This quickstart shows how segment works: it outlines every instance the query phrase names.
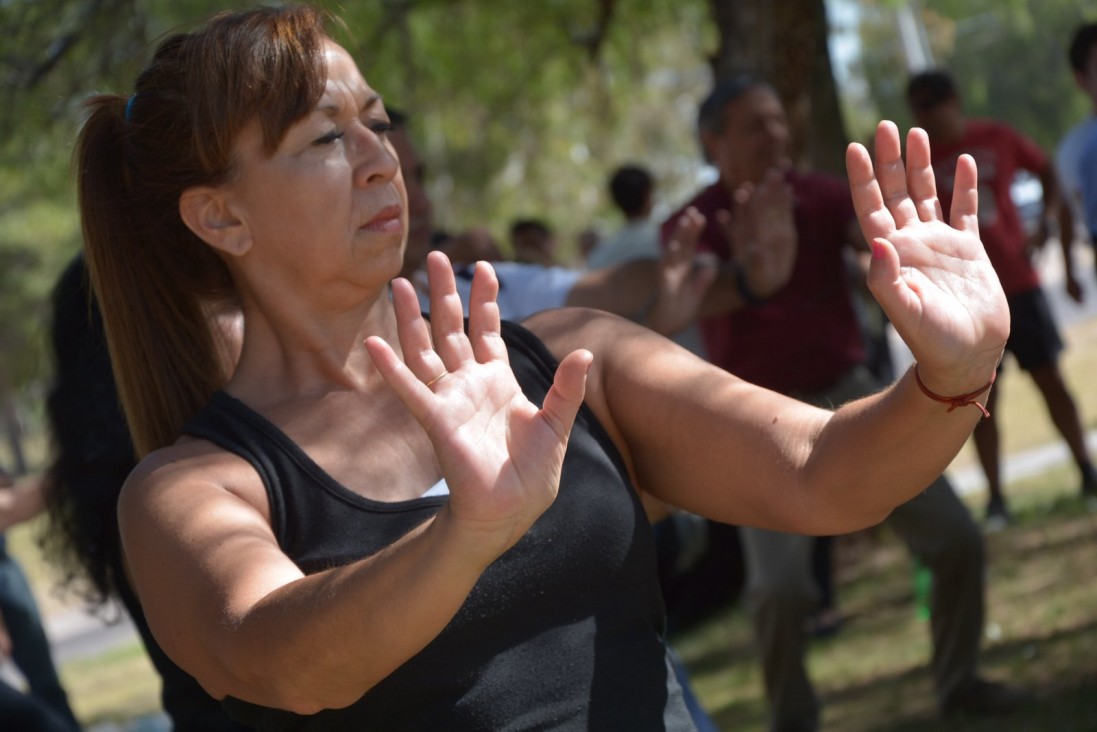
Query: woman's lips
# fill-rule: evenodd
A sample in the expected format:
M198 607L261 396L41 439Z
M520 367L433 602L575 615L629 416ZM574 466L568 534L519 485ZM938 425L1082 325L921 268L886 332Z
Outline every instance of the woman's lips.
M373 231L393 231L402 230L403 226L401 218L401 207L393 205L384 207L373 216L362 228Z

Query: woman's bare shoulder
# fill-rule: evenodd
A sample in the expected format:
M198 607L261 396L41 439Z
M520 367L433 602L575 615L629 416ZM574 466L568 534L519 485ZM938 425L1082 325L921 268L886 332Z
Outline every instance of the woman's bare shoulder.
M142 459L131 473L122 489L120 504L133 508L152 503L174 505L192 506L192 502L206 496L212 499L224 494L229 494L248 503L266 515L268 511L267 499L259 476L246 460L206 440L182 436L176 443L153 452Z

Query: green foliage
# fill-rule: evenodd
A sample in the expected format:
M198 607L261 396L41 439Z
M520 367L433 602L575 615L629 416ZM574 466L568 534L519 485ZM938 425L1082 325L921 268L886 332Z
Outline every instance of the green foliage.
M366 78L387 100L411 114L413 130L428 162L438 223L451 229L485 223L501 235L511 219L521 216L542 216L565 237L600 218L606 228L615 224L602 189L611 167L627 159L641 159L660 174L664 193L680 199L686 190L679 171L698 158L692 134L694 107L709 79L699 50L711 42L705 4L700 0L687 2L618 0L608 25L602 29L597 4L576 0L542 3L432 1L349 8L345 17L355 40L352 45Z
M1064 133L1087 113L1087 101L1075 87L1065 55L1073 29L1087 17L1097 18L1097 13L1079 0L923 0L920 4L929 42L937 66L948 69L957 79L969 116L1001 118L1025 133L1051 152ZM911 122L903 94L909 76L899 39L895 17L895 3L863 1L862 37L864 45L863 70L880 116L893 119L905 126Z
M4 54L0 62L0 307L0 372L9 378L8 388L23 389L44 379L49 370L41 335L48 316L47 296L57 274L79 246L79 227L73 204L70 159L83 96L96 91L122 91L128 89L151 47L149 39L179 22L183 15L214 8L214 2L137 2L133 0L10 0L0 3L0 34L4 39Z
M438 223L451 230L484 223L500 237L515 216L541 216L557 229L566 252L575 233L592 224L606 232L617 224L604 191L606 176L619 163L638 159L658 174L664 214L695 188L699 157L693 130L696 105L710 83L707 55L718 45L708 0L547 0L535 3L500 0L376 0L358 3L318 0L346 20L346 32L337 35L356 56L368 80L391 103L409 112L426 162ZM6 40L0 78L0 249L34 246L42 282L54 275L79 239L71 202L70 146L79 122L80 100L91 91L127 92L158 39L228 6L216 0L9 0L0 3L0 31ZM1049 148L1085 110L1085 100L1074 90L1062 51L1070 31L1083 14L1082 0L924 0L920 5L938 62L957 73L971 114L1005 118ZM879 115L909 123L902 92L907 74L894 26L898 0L859 0L866 98L847 98L845 109L853 137L863 139ZM11 319L40 320L44 287L38 282L1 294ZM35 222L43 223L32 236L14 235Z

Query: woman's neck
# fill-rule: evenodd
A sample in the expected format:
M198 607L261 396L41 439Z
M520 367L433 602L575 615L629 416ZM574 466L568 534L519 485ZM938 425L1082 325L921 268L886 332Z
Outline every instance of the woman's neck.
M335 391L369 391L375 388L384 388L384 382L364 348L364 340L372 334L384 338L399 352L394 314L387 287L375 297L354 307L321 315L300 304L293 306L285 303L262 307L252 301L244 304L244 335L238 363L226 387L227 391L256 409L307 396L318 396Z

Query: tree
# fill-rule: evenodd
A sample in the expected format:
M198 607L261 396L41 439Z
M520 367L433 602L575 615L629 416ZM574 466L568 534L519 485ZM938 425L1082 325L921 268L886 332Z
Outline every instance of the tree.
M837 174L844 174L844 151L849 138L846 132L829 53L827 14L824 0L790 0L775 3L768 0L710 0L713 19L718 30L719 44L711 59L714 75L720 77L746 72L760 76L774 85L789 115L794 159L801 164Z

